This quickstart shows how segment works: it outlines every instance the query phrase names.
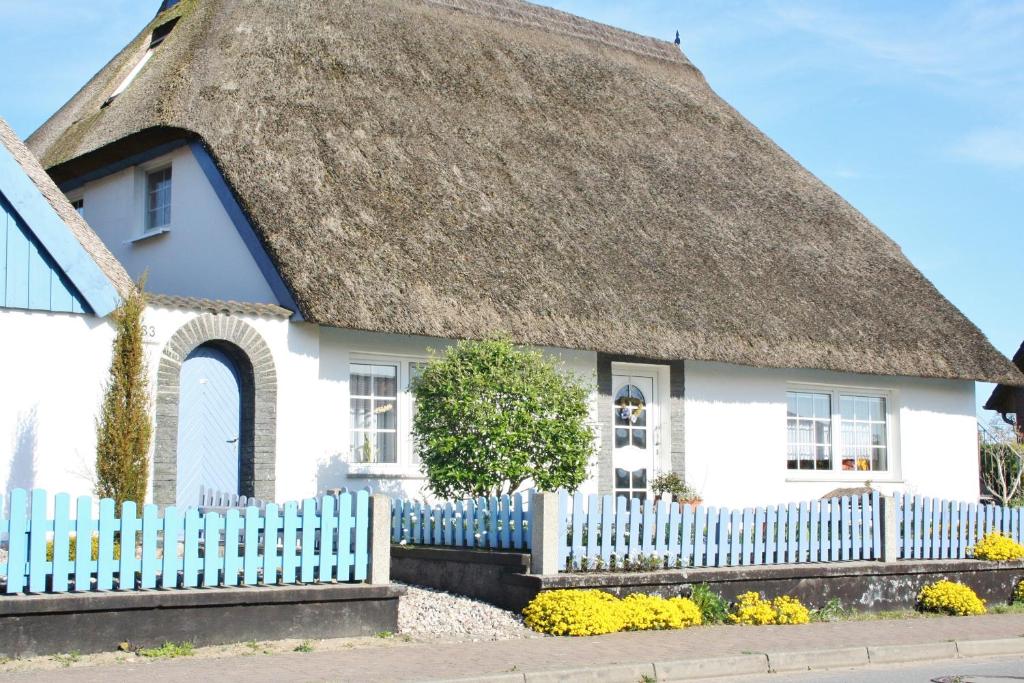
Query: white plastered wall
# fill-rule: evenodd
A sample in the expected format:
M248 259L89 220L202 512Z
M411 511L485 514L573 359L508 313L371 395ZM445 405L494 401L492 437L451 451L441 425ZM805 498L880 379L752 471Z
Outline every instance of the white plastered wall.
M250 302L279 303L188 146L183 146L139 166L133 166L93 181L69 193L70 198L84 200L83 216L134 279L148 272L147 290L156 293ZM171 223L166 232L139 239L144 233L146 172L168 167L172 167Z
M707 362L686 362L685 451L687 480L701 492L707 504L743 507L814 499L838 487L861 486L867 481L885 493L899 490L958 500L977 500L979 493L974 383L967 381L872 376L809 370L764 369ZM786 469L786 390L794 384L852 387L887 392L892 403L891 440L895 466L889 475L860 472L835 472L815 475Z
M91 493L95 453L95 422L109 366L113 329L105 320L91 315L53 313L0 308L0 354L3 380L0 392L0 493L6 497L11 488L44 488L50 492Z

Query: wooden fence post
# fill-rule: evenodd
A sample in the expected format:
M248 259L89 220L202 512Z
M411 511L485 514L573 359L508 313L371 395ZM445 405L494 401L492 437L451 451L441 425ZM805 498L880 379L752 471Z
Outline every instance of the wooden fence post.
M549 575L558 573L558 527L559 502L557 493L533 493L530 500L531 574Z
M879 519L881 524L881 549L880 558L882 562L890 563L898 561L900 541L899 536L899 529L897 519L897 511L896 500L894 496L880 496L879 501L881 508Z
M390 580L391 522L392 518L391 501L390 497L384 494L375 494L371 497L370 512L370 567L368 583L373 584L388 584Z

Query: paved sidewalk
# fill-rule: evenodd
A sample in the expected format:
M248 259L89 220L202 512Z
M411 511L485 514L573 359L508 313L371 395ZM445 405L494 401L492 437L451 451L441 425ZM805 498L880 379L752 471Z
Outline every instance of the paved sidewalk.
M310 681L360 680L387 681L471 678L511 672L540 673L599 666L599 670L590 672L593 680L640 680L627 666L616 673L616 665L703 659L757 653L780 653L933 643L938 650L943 643L953 652L952 641L1024 638L1024 614L970 617L819 623L797 626L716 626L673 631L623 633L587 638L541 638L488 642L405 642L390 639L367 647L319 652L146 661L133 657L122 664L0 674L0 681L116 681L130 678L155 683L166 681L235 679L240 680ZM578 681L586 671L572 676Z

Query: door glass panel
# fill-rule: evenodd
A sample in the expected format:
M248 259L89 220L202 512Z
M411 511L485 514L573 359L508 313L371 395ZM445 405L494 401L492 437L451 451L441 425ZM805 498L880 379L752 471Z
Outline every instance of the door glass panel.
M626 447L629 443L629 430L624 428L615 428L615 448L621 448Z
M638 448L646 449L647 445L647 433L645 429L634 429L632 432L632 445Z
M618 489L629 489L630 476L628 471L622 468L615 468L615 487Z
M647 485L647 470L645 469L639 469L632 472L632 484L634 488L642 488L646 489Z

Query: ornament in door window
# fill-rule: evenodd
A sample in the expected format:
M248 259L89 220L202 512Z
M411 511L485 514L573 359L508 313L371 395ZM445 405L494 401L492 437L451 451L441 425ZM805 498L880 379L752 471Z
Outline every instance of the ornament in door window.
M646 426L646 402L642 392L635 385L626 385L620 389L616 396L614 404L616 424L620 425L641 426Z

